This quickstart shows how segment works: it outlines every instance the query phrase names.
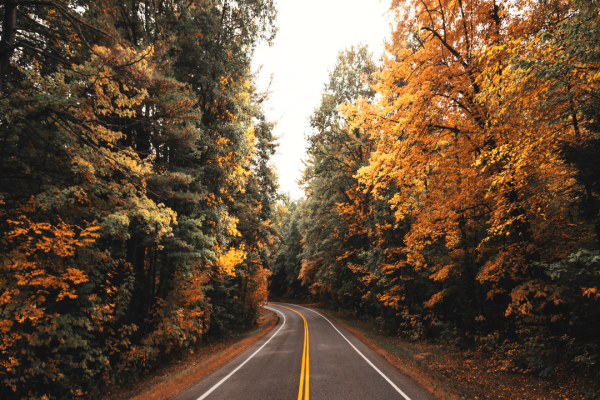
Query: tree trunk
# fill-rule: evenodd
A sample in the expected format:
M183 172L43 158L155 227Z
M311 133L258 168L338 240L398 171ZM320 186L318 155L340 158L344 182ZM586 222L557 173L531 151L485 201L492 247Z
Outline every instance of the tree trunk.
M17 10L18 6L16 2L12 1L7 1L4 5L5 10L2 28L3 37L0 41L0 97L4 95L4 88L6 80L6 75L10 64L10 60L14 52L16 42L17 22Z

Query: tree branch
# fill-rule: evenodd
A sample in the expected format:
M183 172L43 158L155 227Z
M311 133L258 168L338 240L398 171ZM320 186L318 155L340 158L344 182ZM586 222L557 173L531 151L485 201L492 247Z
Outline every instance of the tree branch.
M435 37L439 39L442 44L458 59L462 66L463 65L466 69L469 65L465 62L460 54L442 38L438 32L428 27L422 27L421 30L423 30L431 32Z

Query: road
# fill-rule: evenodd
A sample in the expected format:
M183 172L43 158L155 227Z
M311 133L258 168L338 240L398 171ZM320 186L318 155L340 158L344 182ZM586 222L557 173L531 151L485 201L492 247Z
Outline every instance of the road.
M177 400L237 400L294 399L303 400L338 399L342 400L389 399L414 400L435 400L436 398L373 351L331 319L318 312L301 306L284 303L270 303L265 307L279 314L279 322L272 330L238 356L172 399Z

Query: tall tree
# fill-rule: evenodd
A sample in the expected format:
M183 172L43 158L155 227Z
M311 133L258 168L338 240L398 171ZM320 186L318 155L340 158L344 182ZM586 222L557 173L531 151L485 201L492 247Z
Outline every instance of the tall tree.
M309 137L309 160L304 179L308 198L303 205L305 229L300 277L325 299L336 301L336 305L374 316L387 328L415 338L426 334L478 342L483 337L509 341L516 361L549 377L553 372L551 357L593 365L597 355L598 243L597 114L598 70L597 5L587 0L547 2L397 0L392 3L396 24L383 65L373 79L373 94L353 97L354 80L333 79L311 121L316 132Z
M67 398L93 394L105 387L141 373L171 352L193 345L226 319L226 313L216 313L218 307L246 308L245 318L228 322L227 331L214 330L215 336L253 324L259 304L266 298L266 272L254 256L267 247L273 233L269 226L276 181L268 162L275 146L270 124L264 121L250 69L251 56L257 41L273 39L276 12L271 1L99 1L9 1L1 4L2 36L0 43L0 68L2 96L0 100L0 339L3 356L0 372L2 398L47 397ZM251 223L242 203L265 210ZM245 285L239 285L234 277L245 270ZM254 267L248 270L243 261L252 260Z
M308 162L303 176L307 198L304 208L310 223L305 224L303 263L300 276L305 284L310 285L313 292L322 292L331 296L335 301L355 303L354 291L359 288L360 268L359 253L369 248L367 227L364 220L369 211L370 201L358 188L358 182L354 176L360 168L367 163L373 143L363 130L349 125L339 109L343 104L352 103L360 99L367 103L375 96L372 88L376 66L367 47L360 45L341 52L324 88L320 104L309 119L313 131L308 137Z

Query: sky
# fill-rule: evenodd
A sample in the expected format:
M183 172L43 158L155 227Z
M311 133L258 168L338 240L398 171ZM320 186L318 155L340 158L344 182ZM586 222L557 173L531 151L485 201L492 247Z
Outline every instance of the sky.
M374 55L374 60L378 60L383 52L383 45L390 32L390 22L386 12L389 6L389 0L276 0L278 33L271 48L265 44L258 45L254 55L253 70L263 65L258 84L259 91L266 90L271 73L275 75L271 88L272 94L265 108L267 118L271 121L276 121L275 134L280 138L278 151L273 160L279 178L280 190L289 194L294 199L303 197L304 193L295 182L301 177L306 147L305 134L310 132L308 118L319 104L322 90L328 78L328 71L333 69L339 51L360 43L367 44Z

